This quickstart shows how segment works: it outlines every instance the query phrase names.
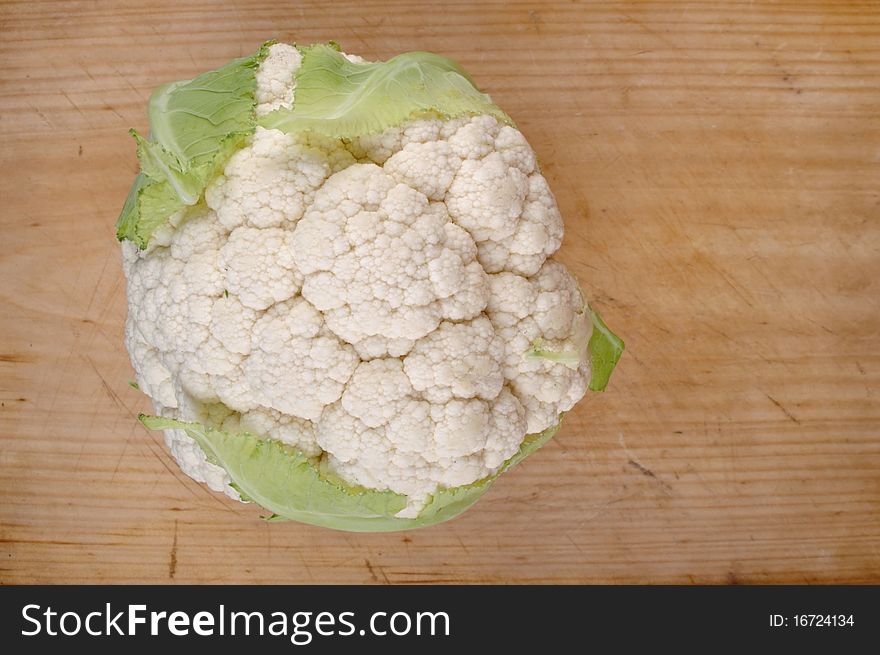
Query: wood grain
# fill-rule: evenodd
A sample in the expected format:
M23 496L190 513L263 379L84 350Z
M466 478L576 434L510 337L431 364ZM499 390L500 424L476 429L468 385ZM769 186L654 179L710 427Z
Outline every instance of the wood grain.
M0 6L0 235L0 298L0 582L612 582L617 583L880 582L880 56L880 6L875 2L510 2L347 2L3 2ZM628 349L608 392L587 397L551 444L502 479L478 506L456 521L424 531L386 535L343 534L295 524L264 524L258 510L220 498L180 474L158 438L134 419L148 404L126 383L133 376L122 343L124 284L112 226L137 166L128 127L145 128L144 102L153 86L220 65L271 37L306 42L332 39L371 59L415 48L456 57L515 119L537 150L567 222L562 255Z

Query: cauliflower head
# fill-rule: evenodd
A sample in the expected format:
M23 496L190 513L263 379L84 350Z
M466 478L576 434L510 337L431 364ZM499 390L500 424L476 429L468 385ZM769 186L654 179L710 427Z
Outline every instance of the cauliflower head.
M141 169L118 222L129 301L125 338L140 389L151 398L157 415L141 417L148 427L164 430L169 449L186 474L234 498L259 503L279 517L348 530L395 530L432 524L455 516L476 501L498 474L542 445L588 388L602 390L623 347L585 302L577 282L563 265L552 258L562 242L563 222L534 152L512 122L453 61L428 53L408 53L384 62L366 62L326 44L303 47L269 42L253 55L191 80L160 86L149 101L150 139L135 133Z

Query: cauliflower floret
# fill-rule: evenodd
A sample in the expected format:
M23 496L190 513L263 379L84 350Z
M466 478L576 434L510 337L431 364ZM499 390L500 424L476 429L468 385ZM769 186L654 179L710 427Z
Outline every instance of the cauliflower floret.
M237 296L243 306L256 310L264 310L274 304L292 297L302 287L302 276L295 266L291 243L291 233L279 228L260 229L247 227L241 227L233 231L225 245L219 251L220 266L225 273L224 280L226 291Z
M535 275L549 256L555 253L561 245L563 233L563 223L554 198L544 177L539 174L532 174L528 179L528 191L524 202L521 216L514 233L500 240L485 240L478 244L478 260L486 272L494 273L506 270L526 276Z
M521 132L511 126L505 125L499 129L494 142L495 150L499 152L506 165L519 169L524 175L531 175L537 168L537 160L534 152Z
M224 468L209 461L205 453L184 430L168 429L165 433L165 443L184 473L199 482L206 484L211 490L224 493L234 499L239 499L239 493L230 485L230 477ZM197 420L210 425L227 427L228 423L235 421L235 415L226 407L220 404L207 404L199 402L185 392L182 388L178 387L175 391L176 397L179 401L179 406L175 405L178 411L192 420ZM157 413L163 414L170 410L154 400Z
M446 403L453 398L475 398L492 399L499 395L504 382L504 378L501 365L504 357L504 343L496 334L491 322L485 316L466 323L444 322L434 331L419 341L415 347L403 360L404 370L414 388L422 392L427 399L436 403Z
M450 215L457 224L468 230L477 243L479 263L488 274L505 270L527 276L535 274L547 258L557 251L562 241L563 225L555 200L544 177L538 172L535 155L520 132L509 126L499 127L491 117L477 117L461 125L448 140L449 148L465 161L459 166L445 198Z
M528 278L505 272L490 276L491 293L487 313L505 344L504 373L514 393L526 409L529 433L540 432L556 423L561 413L569 410L585 393L590 377L589 359L584 351L591 332L591 324L577 283L562 264L551 260L546 262L535 276ZM581 365L574 370L552 360L526 356L537 344L548 352L576 352Z
M326 408L317 424L317 441L327 454L329 466L343 477L374 488L391 490L409 496L409 504L399 517L415 516L437 487L453 487L486 477L516 452L525 433L524 411L515 397L506 389L499 390L491 400L454 398L446 402L435 403L422 399L407 377L400 359L386 358L360 363L339 403Z
M461 159L453 153L447 141L431 141L426 143L412 142L388 159L383 166L384 171L395 179L421 191L430 199L436 201L443 200L461 164Z
M285 414L274 409L266 408L259 408L240 415L239 429L257 435L280 441L293 447L310 457L318 456L321 452L316 440L315 425L312 421ZM228 429L224 423L224 429Z
M211 334L227 351L241 355L249 355L251 348L251 334L258 315L257 311L242 304L238 298L229 295L216 299L213 304L210 328Z
M302 295L325 315L328 327L343 340L356 345L370 338L366 351L373 356L380 355L378 336L386 340L415 340L433 331L444 317L468 318L477 314L486 306L486 294L474 293L473 277L482 279L486 274L467 265L473 264L474 247L470 242L463 245L464 235L447 228L449 219L442 204L430 202L424 194L395 180L373 164L356 164L332 176L316 195L313 205L292 234L295 263L305 276Z
M400 366L400 361L396 359L376 359L359 365L344 393L342 400L342 406L347 412L361 420L369 427L374 428L385 424L400 411L395 405L399 400L408 398L413 389L410 382Z
M209 337L205 314L210 298L202 293L217 293L218 278L214 271L202 267L212 259L204 252L197 254L190 265L173 258L168 248L159 248L149 253L127 248L123 251L128 273L128 316L126 324L126 342L130 352L137 357L135 368L139 373L138 379L153 398L161 398L165 406L177 406L170 397L166 381L170 378L172 382L183 365L191 360L199 348ZM193 271L200 268L205 278L193 277Z
M493 472L498 470L500 466L517 452L528 429L525 408L509 389L505 386L492 404L492 409L483 456L486 467Z
M516 230L528 191L528 177L518 169L508 166L499 152L493 152L480 160L468 160L463 163L451 185L446 202L450 213L456 223L468 230L476 241L498 241L513 235Z
M359 360L353 348L341 342L324 328L321 315L305 300L299 298L272 306L254 325L250 354L243 363L243 383L250 388L257 403L290 415L311 420L317 420L324 406L337 400L355 369Z
M494 141L501 127L495 119L490 116L476 116L471 118L458 121L449 126L448 139L453 152L463 159L479 160L489 155L495 151L495 145Z
M184 221L174 233L169 246L171 256L183 262L187 261L196 254L216 251L228 236L229 230L219 221L215 212L205 205L197 205L186 214Z
M314 148L306 138L258 127L248 147L240 150L231 157L222 174L215 179L206 190L206 203L215 210L221 224L230 231L244 224L256 228L279 227L294 223L302 217L305 209L311 202L315 192L331 173L355 161L339 142L331 144L318 142Z
M177 400L174 389L174 383L171 371L164 364L157 350L148 343L136 328L127 330L126 337L126 346L133 360L139 363L137 371L137 383L142 391L157 402L167 407L177 408Z
M278 43L270 46L268 50L268 54L259 67L256 73L256 79L257 83L255 97L257 103L256 110L257 116L263 116L280 107L291 108L293 104L295 88L294 75L301 65L302 57L296 48L288 44Z
M385 337L381 335L374 335L365 338L357 342L354 346L359 356L364 360L368 360L387 355L397 357L406 355L412 348L415 342L413 340L401 338L391 339Z
M229 484L231 480L227 472L222 467L209 462L205 454L193 439L188 436L185 431L176 429L167 429L165 433L165 441L167 446L183 472L198 482L206 484L212 491L221 492L235 499L239 498L238 494Z
M348 145L348 150L360 161L365 163L370 162L382 165L394 154L400 151L411 143L427 143L441 140L441 134L447 136L450 123L435 119L418 119L397 127L390 128L380 133L364 135L352 139ZM465 121L455 121L455 127L461 126Z

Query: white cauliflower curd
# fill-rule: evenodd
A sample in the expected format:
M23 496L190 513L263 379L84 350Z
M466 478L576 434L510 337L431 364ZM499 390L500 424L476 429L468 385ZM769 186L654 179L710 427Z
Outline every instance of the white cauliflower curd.
M623 346L587 307L575 278L551 256L560 248L564 226L552 194L526 139L453 62L427 53L409 53L383 63L368 63L324 45L301 48L268 43L257 54L190 81L159 88L150 103L151 142L137 136L142 170L118 223L129 299L125 338L140 389L152 399L158 416L143 419L150 427L163 428L172 453L187 475L233 497L260 503L280 516L355 531L401 529L450 519L475 501L499 472L541 445L591 384L591 362L613 366ZM615 352L602 359L602 344Z

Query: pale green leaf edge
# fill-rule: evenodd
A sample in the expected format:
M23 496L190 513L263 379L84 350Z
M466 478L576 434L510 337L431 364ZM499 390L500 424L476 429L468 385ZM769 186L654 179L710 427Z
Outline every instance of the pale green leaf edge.
M116 224L116 235L119 240L129 240L146 249L154 232L179 211L195 204L201 199L208 184L256 128L255 106L256 68L267 55L271 41L266 43L253 55L232 61L218 69L200 74L191 80L175 82L158 87L151 96L148 108L151 131L150 140L130 129L135 140L141 169L130 190ZM231 80L238 83L229 87Z
M449 119L467 115L489 114L504 124L513 125L513 121L485 94L479 91L465 70L454 61L433 53L416 51L403 53L383 62L351 62L332 44L317 44L300 48L304 59L296 74L296 93L293 108L279 108L258 120L261 126L288 132L311 130L332 138L348 139L381 132L416 117L434 117Z
M486 492L497 477L545 444L557 431L561 422L543 432L526 436L516 454L504 463L497 473L468 485L440 490L432 496L417 518L404 519L393 516L406 505L406 497L389 491L379 491L346 485L323 475L313 461L298 451L278 441L260 438L248 433L232 434L197 423L141 414L139 418L148 429L182 429L205 451L208 458L223 467L229 474L235 489L247 501L254 502L273 513L266 519L273 521L283 518L323 527L356 532L390 532L425 527L454 518L469 508ZM267 479L280 479L281 485L265 485Z

